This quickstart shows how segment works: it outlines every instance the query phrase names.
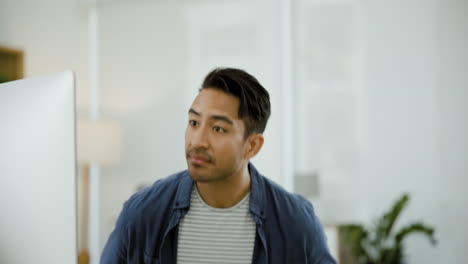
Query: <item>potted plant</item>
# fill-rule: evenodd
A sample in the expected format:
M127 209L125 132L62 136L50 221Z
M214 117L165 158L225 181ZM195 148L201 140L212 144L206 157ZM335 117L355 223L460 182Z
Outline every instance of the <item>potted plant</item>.
M390 210L377 220L373 226L367 229L363 226L358 224L344 225L340 226L340 234L343 253L351 255L351 257L341 261L345 263L374 264L398 264L405 263L405 254L403 241L409 234L420 233L428 237L432 244L437 244L433 234L435 229L420 222L415 222L405 226L397 230L393 230L397 219L402 211L407 205L409 201L409 194L404 194L401 198L394 203Z

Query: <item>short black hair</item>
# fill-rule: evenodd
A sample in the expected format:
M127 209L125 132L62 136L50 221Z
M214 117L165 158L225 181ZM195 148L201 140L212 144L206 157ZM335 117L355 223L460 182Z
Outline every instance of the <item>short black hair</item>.
M263 133L266 127L271 112L270 105L270 97L268 91L259 83L257 79L245 71L240 69L232 68L216 68L205 77L200 91L207 88L221 91L239 98L240 102L238 116L245 122L245 138L254 133Z

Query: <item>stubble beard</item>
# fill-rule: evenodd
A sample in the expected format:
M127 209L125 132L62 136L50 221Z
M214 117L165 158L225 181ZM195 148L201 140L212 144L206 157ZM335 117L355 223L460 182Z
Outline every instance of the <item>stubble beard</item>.
M191 177L195 182L206 183L210 183L214 182L221 181L229 177L230 173L221 172L217 170L211 170L210 168L206 168L207 171L200 171L198 170L203 170L203 165L191 164L189 166L189 173Z

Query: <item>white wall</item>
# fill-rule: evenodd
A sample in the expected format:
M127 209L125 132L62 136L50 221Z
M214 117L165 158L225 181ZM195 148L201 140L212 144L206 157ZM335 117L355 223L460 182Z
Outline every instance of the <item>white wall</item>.
M77 80L77 104L81 114L86 111L86 106L88 102L87 79L87 23L86 10L78 5L79 1L71 0L43 0L39 1L29 0L16 1L12 0L2 0L0 14L0 44L25 50L25 76L29 77L70 69L75 72Z
M385 4L369 3L367 7L368 12L365 80L367 119L367 140L362 149L361 169L361 200L369 205L369 218L386 207L403 191L409 191L412 197L409 209L403 217L401 223L420 220L435 226L439 244L433 249L425 238L413 237L408 242L408 252L410 263L462 263L466 259L468 246L463 246L462 239L468 234L460 229L468 220L468 212L462 209L468 200L459 186L467 186L467 122L468 109L464 103L468 99L466 74L468 70L466 49L468 28L467 19L468 7L465 1L393 1Z
M371 3L367 5L368 16L367 31L367 47L365 55L365 76L367 135L360 162L362 179L361 183L362 201L368 204L368 219L382 212L404 191L410 192L411 198L409 210L403 215L401 223L406 223L410 220L421 220L436 227L439 232L442 223L435 222L438 213L434 204L439 199L436 195L441 185L438 151L438 131L439 126L437 98L438 94L437 43L437 33L436 29L437 17L435 1L415 1L409 2L395 1L384 4ZM411 263L438 263L447 261L438 249L432 249L428 241L412 237L410 240L408 254ZM441 245L451 242L441 241ZM424 3L424 12L420 9Z
M414 236L409 239L407 252L409 263L461 263L465 261L468 247L461 242L468 234L463 228L468 219L468 214L463 205L468 203L463 188L468 185L467 172L467 129L468 69L467 60L468 6L466 1L413 1L303 1L301 6L315 16L302 18L316 34L301 30L303 42L298 44L302 56L316 55L302 64L299 57L299 94L300 123L298 138L298 168L304 172L320 171L320 196L313 198L318 212L326 224L356 221L367 223L384 212L405 190L411 194L410 204L398 225L420 220L435 227L438 244L434 249L424 237ZM342 72L337 70L341 62L348 64L352 70ZM338 59L325 52L334 48L337 52ZM324 39L329 40L329 45L313 46ZM326 57L322 64L319 54ZM336 68L327 69L330 64Z
M441 3L437 6L438 21L437 34L438 52L437 67L439 74L438 84L439 124L440 137L439 141L440 179L441 184L434 193L438 198L437 208L439 212L434 214L440 227L440 254L445 256L445 259L439 258L439 260L449 263L462 263L468 258L468 247L464 242L468 234L461 227L468 222L468 211L465 207L468 203L468 198L465 193L465 188L468 184L468 104L468 48L468 2L452 0ZM449 251L458 253L450 255Z
M116 119L121 123L123 135L122 159L119 164L103 169L101 188L102 192L101 245L103 246L113 228L123 202L133 193L139 184L147 184L184 168L184 155L183 134L185 126L182 92L185 84L184 34L180 16L180 3L160 3L147 1L136 3L120 3L99 8L100 31L102 108L104 117Z

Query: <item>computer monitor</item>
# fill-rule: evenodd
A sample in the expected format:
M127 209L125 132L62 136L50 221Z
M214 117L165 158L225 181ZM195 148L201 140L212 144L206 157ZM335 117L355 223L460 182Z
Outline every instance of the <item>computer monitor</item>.
M42 77L22 80L0 84L0 263L11 264L23 264L27 263L42 264L63 264L76 263L77 259L76 175L75 146L75 101L74 76L71 70Z

